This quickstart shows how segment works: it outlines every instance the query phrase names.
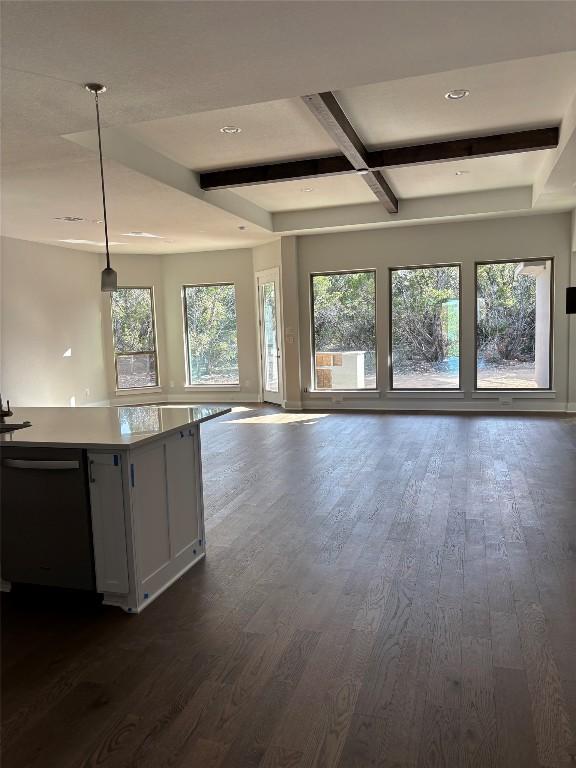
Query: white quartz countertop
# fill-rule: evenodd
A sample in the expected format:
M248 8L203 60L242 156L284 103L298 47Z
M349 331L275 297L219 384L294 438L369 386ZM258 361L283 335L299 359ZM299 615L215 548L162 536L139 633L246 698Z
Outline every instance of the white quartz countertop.
M79 407L27 407L15 408L13 416L6 419L7 423L31 422L32 426L9 433L0 434L0 445L40 447L76 447L125 449L139 445L228 413L232 410L226 407L197 405L191 406L141 406Z

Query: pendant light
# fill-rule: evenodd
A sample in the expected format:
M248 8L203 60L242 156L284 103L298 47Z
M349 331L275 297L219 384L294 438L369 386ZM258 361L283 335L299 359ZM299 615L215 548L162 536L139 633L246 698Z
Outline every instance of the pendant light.
M106 263L106 267L101 274L101 292L108 292L117 290L117 272L111 268L110 259L105 189L103 165L100 120L98 96L106 91L106 87L98 83L86 83L84 88L94 94L96 111L100 170L103 213L103 218L105 238Z

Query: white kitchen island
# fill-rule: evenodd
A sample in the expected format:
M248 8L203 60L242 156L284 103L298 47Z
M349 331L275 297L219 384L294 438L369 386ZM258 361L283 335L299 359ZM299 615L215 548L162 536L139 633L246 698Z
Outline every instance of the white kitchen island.
M230 408L205 406L182 407L123 406L84 408L18 408L7 422L31 421L30 427L0 436L2 471L2 588L9 589L12 582L93 589L103 595L103 602L137 614L205 555L200 424L229 412Z

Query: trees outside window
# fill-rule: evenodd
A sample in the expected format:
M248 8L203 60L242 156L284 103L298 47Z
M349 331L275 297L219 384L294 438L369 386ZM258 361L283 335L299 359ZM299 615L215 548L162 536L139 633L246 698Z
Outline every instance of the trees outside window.
M156 386L158 382L153 296L152 288L126 288L118 289L111 293L111 312L117 389L127 389Z
M460 267L451 265L443 266L392 269L390 273L391 291L391 389L447 389L460 388Z
M232 385L239 384L236 309L235 284L211 285L185 286L183 290L186 343L188 385Z
M311 282L313 329L313 360L315 388L341 390L376 389L376 300L374 271L314 274Z
M548 260L476 264L476 380L478 389L545 389L550 387L550 350L552 261Z

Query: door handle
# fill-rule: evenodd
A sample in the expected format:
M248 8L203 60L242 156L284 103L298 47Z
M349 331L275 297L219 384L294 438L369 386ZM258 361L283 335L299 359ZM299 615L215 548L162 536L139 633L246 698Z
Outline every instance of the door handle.
M35 460L13 459L3 459L3 466L15 469L55 470L78 470L80 467L80 462L72 460Z

